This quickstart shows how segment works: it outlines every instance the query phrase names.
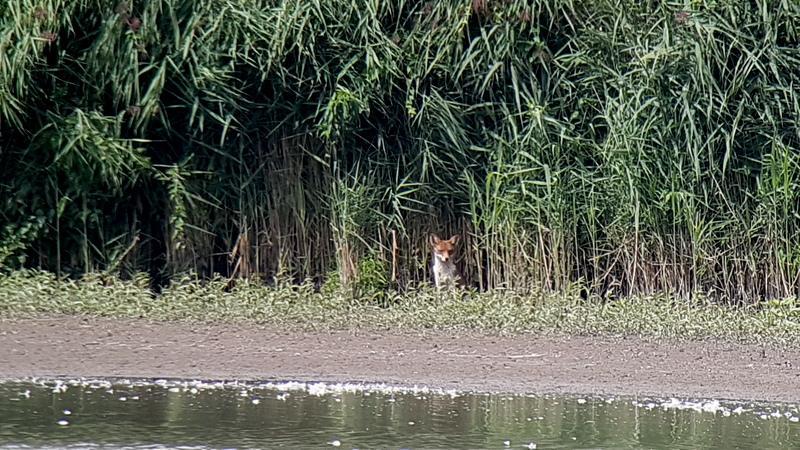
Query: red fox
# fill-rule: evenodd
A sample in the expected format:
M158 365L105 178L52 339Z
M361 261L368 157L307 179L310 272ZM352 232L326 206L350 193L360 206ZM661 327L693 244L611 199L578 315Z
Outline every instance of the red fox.
M461 277L452 259L455 249L460 237L456 234L447 240L443 240L433 233L430 237L430 243L432 247L432 266L434 281L437 288L441 287L448 284L460 285L462 282Z

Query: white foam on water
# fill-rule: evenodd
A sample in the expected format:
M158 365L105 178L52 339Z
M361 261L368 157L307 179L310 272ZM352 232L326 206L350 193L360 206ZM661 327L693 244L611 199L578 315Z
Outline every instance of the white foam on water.
M278 391L276 399L286 401L292 392L301 392L314 396L334 396L333 401L342 401L337 396L346 393L359 393L363 395L380 394L388 396L386 402L395 402L394 394L412 395L419 399L426 399L434 395L456 397L467 394L491 394L415 385L408 386L379 383L276 381L264 382L240 381L216 381L161 379L152 380L136 379L60 379L28 378L8 381L31 382L50 389L55 393L63 393L70 387L81 387L91 389L103 389L112 394L115 387L156 387L184 395L195 395L202 391L221 389L230 389L237 390L240 396L253 398L253 391L265 390ZM681 399L674 398L651 398L635 399L630 402L633 406L650 410L658 408L665 410L689 410L700 413L719 414L725 417L750 413L763 420L787 420L793 422L800 421L797 404L778 405L765 403L743 402L695 399ZM621 399L613 396L570 396L577 404L585 404L591 401L601 404L611 404ZM536 397L553 400L570 397L563 396L527 394L505 395L501 399L508 400L524 397ZM29 390L19 396L29 395ZM121 402L128 399L124 397L120 397ZM129 398L137 400L138 396Z
M731 401L709 400L684 400L672 397L668 399L654 399L634 400L630 403L636 407L648 409L653 409L655 404L664 410L690 410L698 413L719 414L724 417L728 417L732 415L740 415L744 413L751 413L756 417L762 420L783 419L791 421L795 416L791 409L792 405L780 405L776 408L775 404L770 405L765 402L762 406L764 409L759 408L758 404L750 402L746 403Z

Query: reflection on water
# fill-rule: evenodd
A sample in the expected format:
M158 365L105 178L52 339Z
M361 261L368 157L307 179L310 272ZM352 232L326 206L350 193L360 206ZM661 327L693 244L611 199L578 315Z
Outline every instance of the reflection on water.
M0 383L0 448L50 447L157 448L272 448L276 447L409 448L687 448L783 448L800 446L800 412L797 405L702 402L693 403L674 400L615 398L488 395L380 387L366 390L356 385L256 384L183 382L29 380Z

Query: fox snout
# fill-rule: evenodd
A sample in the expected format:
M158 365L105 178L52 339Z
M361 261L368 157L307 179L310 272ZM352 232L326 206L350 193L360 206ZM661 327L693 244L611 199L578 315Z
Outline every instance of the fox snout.
M436 250L434 248L434 253L436 257L437 258L441 261L443 262L447 262L450 258L450 256L449 252L445 252Z

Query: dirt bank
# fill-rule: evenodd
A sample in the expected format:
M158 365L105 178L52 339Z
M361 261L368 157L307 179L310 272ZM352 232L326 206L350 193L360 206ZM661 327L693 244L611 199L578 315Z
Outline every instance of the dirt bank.
M269 326L209 325L67 317L0 321L0 378L36 376L101 377L176 377L200 379L237 379L374 382L409 385L416 384L468 390L543 393L583 393L644 395L786 401L800 402L800 347L788 349L720 342L666 342L628 338L512 336L492 336L473 334L377 332L297 332Z

